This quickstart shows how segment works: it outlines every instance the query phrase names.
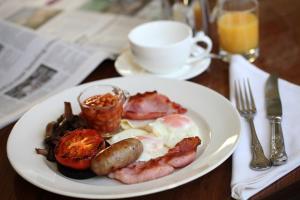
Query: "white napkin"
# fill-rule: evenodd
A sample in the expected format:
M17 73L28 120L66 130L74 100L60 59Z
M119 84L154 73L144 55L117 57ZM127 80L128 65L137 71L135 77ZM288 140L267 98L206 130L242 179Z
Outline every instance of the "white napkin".
M250 158L251 160L250 141L250 133L249 126L243 117L241 120L242 125L240 142L236 150L233 155L232 174L231 187L232 197L236 199L247 199L271 184L300 165L300 126L299 122L300 118L300 87L281 79L279 81L279 90L282 103L283 114L282 125L286 151L288 156L288 161L286 164L279 166L275 166L265 171L254 171L249 168ZM238 80L244 78L249 78L251 84L252 90L257 108L257 113L254 119L257 134L265 153L268 158L270 157L270 125L266 116L264 91L265 87L265 83L269 75L269 74L263 71L251 64L241 56L236 55L232 57L232 60L230 66L230 99L234 104L234 80Z

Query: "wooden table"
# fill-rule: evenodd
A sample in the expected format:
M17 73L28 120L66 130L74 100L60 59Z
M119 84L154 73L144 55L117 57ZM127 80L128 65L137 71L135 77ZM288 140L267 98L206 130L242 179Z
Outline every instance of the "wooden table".
M297 84L300 85L300 0L260 0L260 57L255 63L260 68L268 72L273 72L278 73L280 77ZM155 199L218 199L230 199L231 162L231 157L224 162L224 163L208 174L189 183L171 190L162 192L155 194L134 198L146 200ZM6 153L6 142L14 123L13 123L0 130L0 199L4 200L11 199L24 199L28 200L49 199L73 199L71 198L57 195L38 188L26 181L17 174L9 163ZM300 167L295 170L251 198L253 199L300 199ZM206 72L190 80L208 87L227 97L229 93L228 80L228 64L222 62L217 60L213 60L210 69ZM84 82L119 76L115 70L113 61L105 61L88 77L86 78ZM213 32L211 37L216 38Z

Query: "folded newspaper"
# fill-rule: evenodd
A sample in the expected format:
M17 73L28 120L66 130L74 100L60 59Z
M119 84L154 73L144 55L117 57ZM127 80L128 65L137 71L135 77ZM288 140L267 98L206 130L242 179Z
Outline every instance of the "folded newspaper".
M161 10L161 1L139 0L110 1L82 0L39 1L33 0L0 0L0 123L0 128L16 120L27 110L35 104L64 89L78 84L104 60L118 55L127 45L127 35L132 28L139 24L160 18Z
M85 48L76 44L65 42L61 40L45 38L41 36L29 29L22 27L0 20L0 101L1 105L0 110L0 128L15 120L33 105L57 92L79 83L90 73L104 60L109 57L109 52L100 51L90 48Z

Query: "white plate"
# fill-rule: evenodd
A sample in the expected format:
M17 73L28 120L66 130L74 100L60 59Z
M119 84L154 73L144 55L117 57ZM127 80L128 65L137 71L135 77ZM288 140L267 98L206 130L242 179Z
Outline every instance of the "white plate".
M142 68L137 64L133 61L132 55L130 50L126 49L128 50L123 51L118 57L115 62L115 66L116 70L119 74L123 76L142 75L149 75L161 77L181 80L185 80L190 79L202 73L209 67L211 60L211 58L206 58L203 60L194 62L193 64L187 64L183 66L182 66L180 70L172 73L166 74L154 74L147 71Z
M137 76L135 77L126 77L107 79L75 87L64 91L35 106L23 115L21 119L15 125L9 137L7 145L7 150L9 161L17 172L25 179L37 186L46 190L63 195L83 198L106 199L121 198L137 196L148 194L170 189L176 187L200 177L214 169L228 158L234 150L240 137L240 123L238 114L232 105L227 99L215 92L201 85L190 82L152 77ZM80 109L76 100L79 93L86 87L94 84L110 84L115 85L127 90L132 94L139 92L156 90L166 95L172 100L179 103L188 109L188 115L195 120L201 130L202 136L203 144L197 153L197 157L195 161L189 165L176 171L172 174L155 180L133 185L125 185L105 177L97 177L85 180L76 180L65 177L57 172L55 163L48 162L43 156L35 154L35 147L42 147L45 127L48 122L55 120L63 113L64 108L63 101L71 101L74 113L78 113Z

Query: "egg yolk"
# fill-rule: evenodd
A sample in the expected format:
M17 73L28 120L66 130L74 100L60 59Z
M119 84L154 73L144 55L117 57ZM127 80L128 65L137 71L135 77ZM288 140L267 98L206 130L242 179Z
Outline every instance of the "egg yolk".
M172 115L168 115L162 118L162 122L165 124L175 128L183 127L186 126L186 125L191 123L191 120L185 116L183 115L178 114L174 114Z

